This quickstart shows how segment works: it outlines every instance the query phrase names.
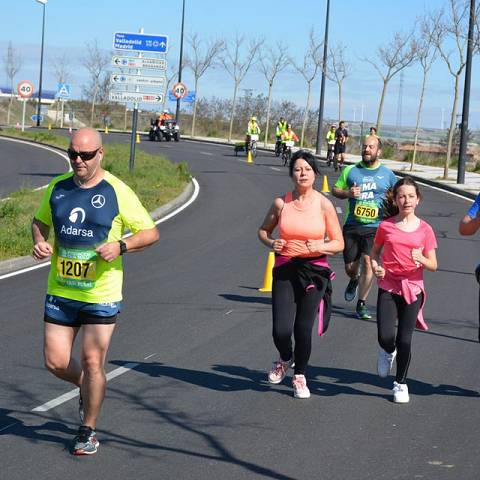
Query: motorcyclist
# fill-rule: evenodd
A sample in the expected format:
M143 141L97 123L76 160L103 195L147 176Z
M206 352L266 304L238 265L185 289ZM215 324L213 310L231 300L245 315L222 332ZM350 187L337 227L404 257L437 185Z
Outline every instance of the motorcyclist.
M245 151L248 152L250 146L251 136L252 135L260 135L260 128L257 121L257 117L252 115L248 123L247 128L245 143Z
M336 138L335 133L337 127L336 124L332 124L329 131L328 130L326 138L328 150L327 153L327 166L330 166L333 160L334 156L334 150Z
M159 125L164 125L165 121L173 118L170 114L168 109L165 109L160 115L158 118L159 122Z
M280 152L281 144L281 135L286 131L287 127L287 123L284 117L282 115L279 120L276 127L276 138L275 151L279 153Z

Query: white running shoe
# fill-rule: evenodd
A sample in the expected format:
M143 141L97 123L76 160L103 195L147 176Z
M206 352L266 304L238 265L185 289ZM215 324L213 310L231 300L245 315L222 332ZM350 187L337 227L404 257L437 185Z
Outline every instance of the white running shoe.
M378 354L377 361L377 372L380 377L384 378L388 376L392 368L393 362L395 359L397 353L396 349L393 353L388 353L380 347Z
M293 376L293 380L292 383L294 391L294 398L305 399L310 398L310 391L307 385L305 375L298 374Z
M274 384L278 384L282 382L285 377L288 370L293 364L293 358L290 360L285 362L280 359L275 363L273 367L268 374L268 382Z
M408 403L409 401L409 395L408 388L407 384L401 384L394 381L393 386L392 393L393 391L393 399L394 403Z

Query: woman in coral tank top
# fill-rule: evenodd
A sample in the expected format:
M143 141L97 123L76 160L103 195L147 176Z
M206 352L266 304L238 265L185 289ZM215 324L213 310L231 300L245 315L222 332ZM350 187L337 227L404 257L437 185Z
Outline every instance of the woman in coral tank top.
M319 172L314 156L306 151L298 151L292 157L289 167L289 173L294 186L293 191L275 199L258 231L258 235L261 242L275 251L276 258L273 274L272 299L273 329L273 339L280 357L268 375L268 381L273 384L279 384L285 378L288 368L294 365L293 387L295 398L310 398L310 393L306 382L305 373L311 351L311 338L315 318L319 318L319 335L323 334L327 328L331 309L331 281L333 274L328 264L327 256L341 252L344 247L342 232L334 206L326 197L314 188L315 179ZM279 235L272 236L276 228ZM292 346L292 333L296 344Z
M423 277L424 268L434 272L437 268L436 250L437 242L431 226L416 216L415 211L421 197L418 186L411 177L405 177L396 182L391 193L387 195L385 209L388 218L382 221L378 227L370 257L372 269L378 281L377 319L378 339L380 346L377 361L377 372L382 377L387 377L396 358L396 374L392 392L394 403L409 403L409 396L406 378L411 356L411 344L414 328L427 329L422 312L425 296Z

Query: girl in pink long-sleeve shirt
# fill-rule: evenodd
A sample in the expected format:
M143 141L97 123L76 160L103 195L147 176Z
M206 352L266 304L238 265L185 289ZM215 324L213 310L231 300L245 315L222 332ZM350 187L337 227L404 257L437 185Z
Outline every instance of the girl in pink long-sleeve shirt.
M378 374L382 377L387 377L396 357L397 370L393 388L393 400L397 403L409 403L409 397L406 379L411 357L411 341L415 325L426 331L427 327L423 319L422 309L425 298L423 278L423 269L435 271L437 267L436 251L437 243L431 226L415 215L415 209L421 198L418 186L410 176L398 180L387 200L386 210L390 216L379 224L371 254L372 269L378 280L377 321L379 349L377 365Z

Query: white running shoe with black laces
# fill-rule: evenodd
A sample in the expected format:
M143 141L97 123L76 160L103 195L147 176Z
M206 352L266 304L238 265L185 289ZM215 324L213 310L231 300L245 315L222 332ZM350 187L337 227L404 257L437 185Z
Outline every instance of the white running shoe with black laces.
M397 351L390 353L387 352L380 347L378 354L377 361L377 371L379 376L383 378L387 377L391 371L393 363L396 357Z

